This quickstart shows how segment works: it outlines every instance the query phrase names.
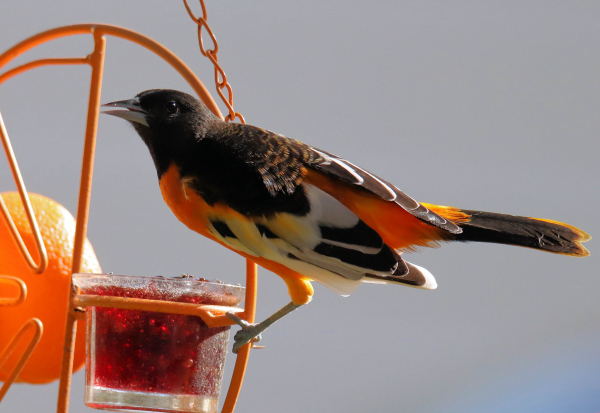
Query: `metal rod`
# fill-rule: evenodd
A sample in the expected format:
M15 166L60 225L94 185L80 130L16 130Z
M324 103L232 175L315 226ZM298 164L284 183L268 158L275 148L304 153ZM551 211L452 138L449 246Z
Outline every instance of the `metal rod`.
M0 84L9 79L19 74L32 69L43 66L52 65L68 65L89 64L89 57L84 57L82 58L55 58L41 59L27 63L12 69L5 73L0 76Z
M15 349L17 345L31 329L36 329L25 351L12 371L9 377L0 390L0 402L14 382L40 340L43 332L43 326L40 320L36 318L32 318L26 323L0 355L0 366L2 366Z
M6 284L11 282L15 284L19 290L19 294L15 297L0 297L0 307L17 306L24 302L27 296L27 288L25 283L20 279L16 277L4 275L0 275L0 284Z
M221 413L231 413L234 411L244 378L252 343L248 343L239 349L237 356L233 374L223 408ZM246 291L245 312L239 315L250 323L254 323L255 319L257 283L257 264L249 260L246 260L246 278L247 280Z
M40 262L36 264L22 238L1 196L0 197L0 210L8 225L13 238L31 270L36 274L42 273L47 268L48 259L46 250L29 198L7 131L2 117L0 112L0 136L10 167L15 182L28 220L39 256Z
M106 44L106 40L102 34L94 31L94 50L90 56L90 63L92 67L90 90L82 166L73 254L71 273L80 272L84 246L86 238L92 182L95 150L101 91ZM77 327L73 301L69 301L65 334L64 349L59 388L57 408L57 413L67 413L68 409L73 365L74 346Z
M228 326L234 324L231 320L224 315L227 311L239 312L240 314L243 310L238 308L218 305L209 305L175 302L136 298L105 296L78 294L73 299L74 306L81 307L103 307L155 312L199 316L209 327L215 327Z

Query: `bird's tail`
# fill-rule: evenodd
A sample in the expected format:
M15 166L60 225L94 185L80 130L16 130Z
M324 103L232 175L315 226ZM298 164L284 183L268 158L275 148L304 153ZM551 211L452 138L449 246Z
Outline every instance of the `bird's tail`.
M590 252L580 244L592 238L587 233L575 227L557 221L469 210L463 210L453 207L423 204L427 208L460 226L463 231L459 234L450 235L450 240L498 243L532 248L559 254L581 257L588 256Z

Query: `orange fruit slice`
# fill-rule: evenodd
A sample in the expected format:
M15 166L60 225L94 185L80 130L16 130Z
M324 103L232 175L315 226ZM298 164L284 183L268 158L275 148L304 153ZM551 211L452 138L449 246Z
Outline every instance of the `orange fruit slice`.
M52 200L43 196L30 193L29 197L48 253L48 267L42 274L34 274L28 267L18 248L2 215L0 215L0 274L19 277L27 284L27 297L24 303L15 307L0 307L0 352L4 349L25 323L32 317L38 317L43 323L43 333L42 338L18 377L16 382L25 382L35 384L48 383L59 378L63 352L63 345L70 287L70 276L75 229L75 220L66 208ZM39 256L35 247L34 239L18 192L0 193L17 227L35 262L39 263ZM78 370L83 366L85 359L85 321L78 321L73 370ZM81 272L101 273L100 267L90 242L86 240L82 262ZM32 334L28 334L9 359L0 370L0 381L5 381L16 364ZM17 288L7 284L0 284L1 296L12 297L17 295Z

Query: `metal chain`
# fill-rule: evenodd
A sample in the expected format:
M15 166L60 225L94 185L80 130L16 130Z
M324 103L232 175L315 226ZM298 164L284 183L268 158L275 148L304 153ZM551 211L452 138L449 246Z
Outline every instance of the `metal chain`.
M233 105L233 94L231 86L228 81L224 71L219 64L217 55L219 48L217 40L214 34L207 23L207 14L204 0L199 0L202 10L202 17L196 17L191 10L187 0L183 0L187 11L192 20L198 25L198 40L201 53L213 63L215 70L215 81L217 92L227 107L229 112L225 119L226 122L232 121L237 117L244 124L246 123L242 115L234 110ZM203 42L202 32L203 27L207 32L213 44L212 49L206 49ZM227 97L223 94L223 89L227 90Z

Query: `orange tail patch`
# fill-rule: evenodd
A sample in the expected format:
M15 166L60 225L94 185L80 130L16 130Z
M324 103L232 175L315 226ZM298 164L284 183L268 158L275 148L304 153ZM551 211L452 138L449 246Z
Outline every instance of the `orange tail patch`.
M469 223L471 216L465 213L458 208L449 206L443 206L425 203L420 203L425 207L443 217L455 223Z

